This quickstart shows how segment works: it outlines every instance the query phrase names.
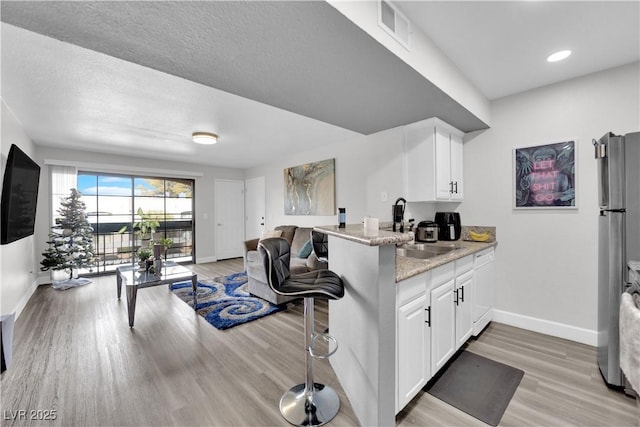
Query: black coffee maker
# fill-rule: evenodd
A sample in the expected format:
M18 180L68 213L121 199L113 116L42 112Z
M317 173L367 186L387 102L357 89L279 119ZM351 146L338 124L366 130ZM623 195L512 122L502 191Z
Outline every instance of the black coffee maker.
M460 239L461 229L461 225L460 214L457 212L436 212L435 217L435 221L438 226L438 240L447 241L454 241Z

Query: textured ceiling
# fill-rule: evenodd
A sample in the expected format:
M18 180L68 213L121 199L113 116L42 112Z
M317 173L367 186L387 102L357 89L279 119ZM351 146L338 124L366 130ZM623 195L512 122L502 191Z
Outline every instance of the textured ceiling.
M2 23L1 33L2 49L2 97L18 119L28 136L39 145L145 158L141 164L150 159L181 160L186 162L237 168L247 168L268 162L290 152L301 151L325 144L357 139L360 134L151 69ZM220 141L214 146L202 146L191 142L192 131L212 131L220 133Z
M2 96L36 144L153 158L164 158L214 165L245 168L269 162L291 151L303 151L323 144L353 141L360 136L437 115L465 132L487 126L404 63L325 2L181 2L150 1L132 2L90 1L0 1L2 73ZM499 1L399 1L399 5L416 28L424 32L488 98L492 99L639 60L640 56L640 2L590 1ZM192 130L219 132L221 141L213 147L199 147L189 141ZM548 65L543 58L558 47L572 49L575 53L566 61Z
M2 21L35 32L270 105L364 134L369 134L436 116L465 131L487 128L485 124L368 35L328 4L323 2L12 2L2 1Z

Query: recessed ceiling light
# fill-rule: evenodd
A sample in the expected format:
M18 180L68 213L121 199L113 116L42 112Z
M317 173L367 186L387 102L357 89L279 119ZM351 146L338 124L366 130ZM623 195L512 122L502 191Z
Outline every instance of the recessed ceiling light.
M548 62L556 62L565 59L571 55L571 51L569 50L563 50L554 53L550 55L547 59Z
M217 143L218 139L218 135L214 134L215 133L203 132L195 132L193 133L192 134L192 139L194 143L209 145Z

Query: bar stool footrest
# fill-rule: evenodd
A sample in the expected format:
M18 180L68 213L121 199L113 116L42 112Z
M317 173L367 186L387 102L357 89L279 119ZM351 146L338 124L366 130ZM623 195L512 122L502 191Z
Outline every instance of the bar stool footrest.
M311 339L309 349L308 349L311 356L317 359L326 359L333 355L337 351L338 347L338 343L336 339L332 336L327 333L313 333ZM322 354L315 352L316 340L321 339L328 344L329 349L327 353ZM333 343L333 349L331 347Z

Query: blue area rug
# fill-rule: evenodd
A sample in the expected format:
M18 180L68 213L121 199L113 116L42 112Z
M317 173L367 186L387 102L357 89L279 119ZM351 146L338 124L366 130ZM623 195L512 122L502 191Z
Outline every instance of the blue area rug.
M270 314L284 310L287 306L275 306L264 300L254 296L246 291L247 281L246 271L223 277L216 278L210 283L198 282L197 295L197 313L202 316L211 324L218 329L224 330L238 325L252 321ZM193 305L193 294L191 282L180 282L172 285L172 291L181 299L191 306Z

